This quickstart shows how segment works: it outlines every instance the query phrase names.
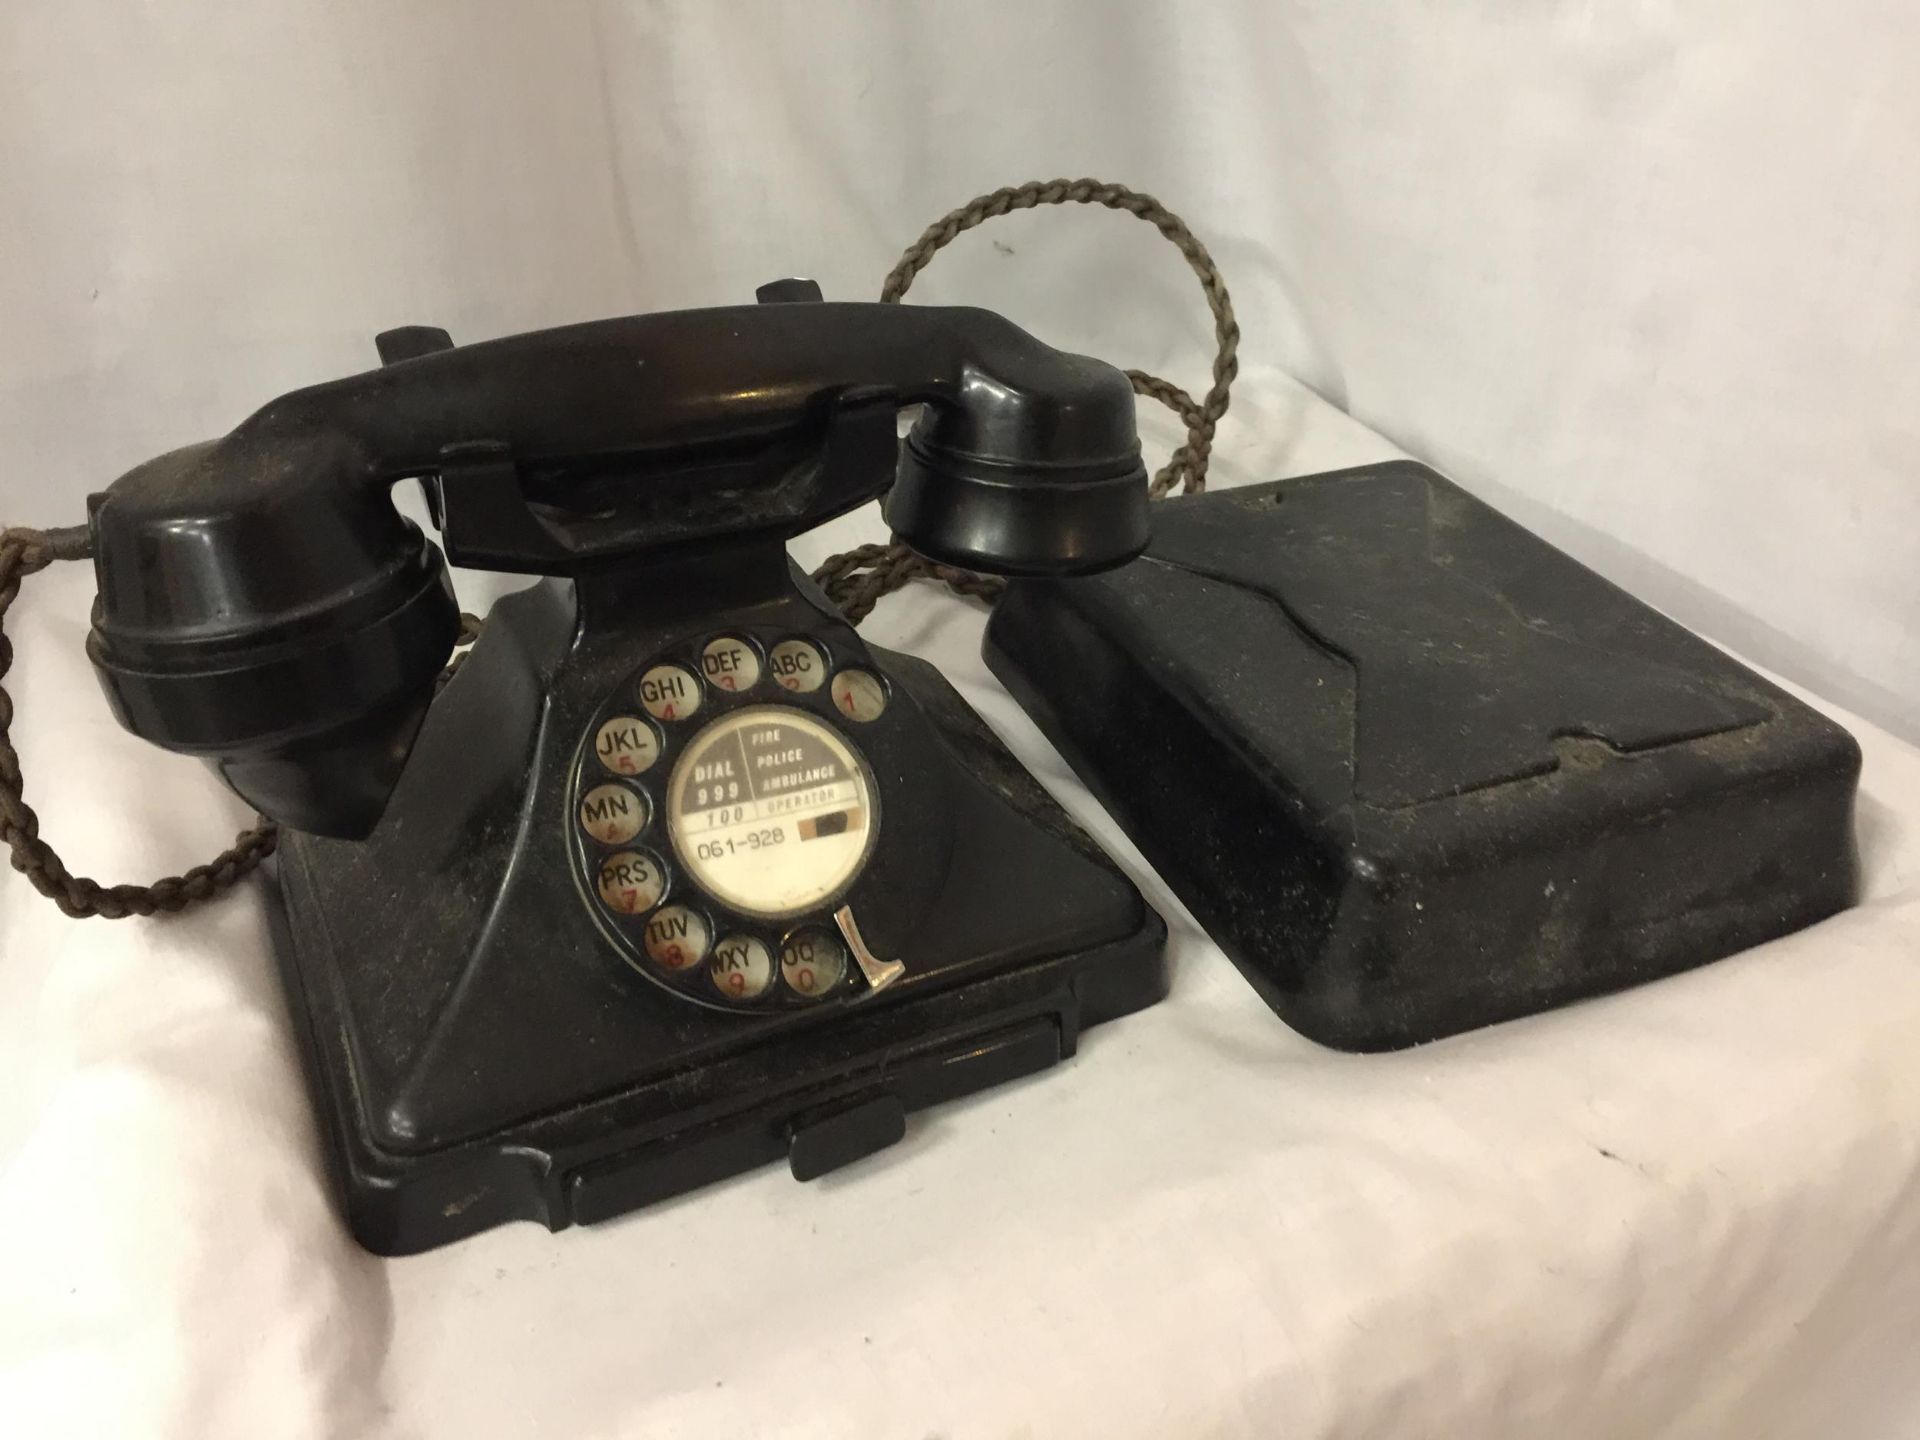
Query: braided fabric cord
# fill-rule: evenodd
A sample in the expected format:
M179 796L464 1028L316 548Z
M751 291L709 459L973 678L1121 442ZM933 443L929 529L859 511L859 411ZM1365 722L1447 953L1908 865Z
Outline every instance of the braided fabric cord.
M0 684L0 836L7 842L13 867L69 916L117 918L176 911L225 891L254 870L277 846L277 828L267 821L239 835L234 844L209 863L147 885L106 885L72 874L55 851L39 835L38 817L25 800L19 758L11 740L12 700ZM44 532L27 529L0 530L0 623L18 595L22 579L61 559L84 559L89 555L86 527ZM13 654L11 643L0 629L0 682L11 669Z
M1209 390L1199 402L1177 385L1137 370L1126 372L1136 392L1174 409L1187 427L1187 437L1150 483L1155 499L1179 486L1186 494L1203 490L1216 425L1227 409L1230 386L1237 372L1239 333L1224 282L1209 253L1182 221L1151 197L1118 185L1082 179L1028 183L978 197L934 223L909 247L884 282L881 301L898 302L936 253L963 233L997 216L1046 204L1093 204L1128 213L1155 226L1181 252L1200 280L1214 319L1218 349ZM68 916L116 918L176 912L224 892L255 870L276 848L279 828L264 817L211 862L148 885L105 885L73 874L39 834L39 818L25 800L19 756L10 738L14 703L0 683L0 830L14 867ZM961 594L990 602L1005 586L1000 579L926 561L898 543L866 545L829 558L813 577L854 624L865 618L882 596L916 578L934 578ZM0 681L10 672L13 654L3 623L24 579L56 561L90 558L88 530L83 526L57 530L0 529ZM481 621L463 613L458 644L465 647L478 637ZM466 657L462 650L440 675L440 686L451 679Z
M1187 437L1151 481L1151 495L1158 500L1179 485L1184 494L1203 491L1215 429L1228 408L1231 385L1238 372L1239 331L1223 277L1207 249L1180 218L1152 197L1117 184L1082 178L1032 182L979 196L936 221L908 248L883 283L880 300L896 304L938 252L967 231L999 216L1044 205L1091 204L1130 214L1152 225L1178 249L1198 278L1214 320L1217 349L1209 390L1200 402L1173 382L1136 370L1125 371L1137 394L1156 400L1176 412L1187 427ZM1003 580L931 562L897 542L884 545L866 545L831 557L814 572L813 578L853 624L865 619L881 597L919 577L941 581L960 594L991 602L1004 588Z
M120 918L177 912L227 891L252 872L277 848L279 827L263 817L210 862L148 884L104 885L71 872L54 849L40 837L38 816L25 799L19 756L10 738L14 707L4 684L0 683L0 839L7 843L12 866L70 917ZM0 530L0 682L10 672L14 651L4 632L4 618L18 596L22 579L58 561L90 558L87 528L83 526L44 532L20 527ZM458 644L467 645L478 635L480 621L463 613ZM442 686L458 669L466 654L458 653L439 678Z

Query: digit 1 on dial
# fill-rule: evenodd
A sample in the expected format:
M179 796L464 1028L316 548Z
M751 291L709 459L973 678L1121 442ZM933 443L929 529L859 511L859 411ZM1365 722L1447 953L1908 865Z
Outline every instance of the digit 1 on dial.
M849 719L863 723L875 720L884 712L887 702L886 690L882 682L870 672L858 669L846 669L834 675L830 693L836 708Z

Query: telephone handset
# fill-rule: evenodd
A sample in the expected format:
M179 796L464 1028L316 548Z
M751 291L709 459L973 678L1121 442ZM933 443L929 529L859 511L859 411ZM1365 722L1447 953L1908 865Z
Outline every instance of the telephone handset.
M1147 493L1127 376L1103 363L1054 350L984 310L825 303L789 282L759 305L628 317L460 347L426 328L382 336L383 368L280 397L222 439L159 456L93 499L89 522L100 591L88 648L117 716L139 736L209 760L230 786L286 828L277 859L276 946L354 1233L378 1252L416 1251L521 1216L559 1226L606 1216L784 1154L804 1179L899 1138L906 1110L1043 1067L1071 1053L1079 1030L1164 995L1164 924L928 664L867 645L785 554L789 538L884 492L895 532L937 561L1009 575L1083 574L1125 562L1147 543ZM549 577L497 604L459 674L434 694L461 622L440 551L392 507L390 486L419 476L449 561ZM904 440L896 415L924 407Z
M901 539L935 560L1000 574L1041 575L1094 571L1129 559L1147 543L1146 490L1127 378L1105 364L1052 350L988 311L815 302L636 315L455 348L437 331L396 332L383 347L397 358L380 370L295 392L271 403L223 439L174 451L135 469L94 502L89 519L100 590L89 650L121 722L161 746L207 757L230 785L269 817L313 834L364 836L380 815L457 633L458 613L439 553L393 509L387 491L399 478L422 477L448 560L467 567L579 577L601 591L634 565L679 567L696 605L753 602L784 584L783 541L892 488L888 518ZM895 413L922 403L921 417L895 457Z

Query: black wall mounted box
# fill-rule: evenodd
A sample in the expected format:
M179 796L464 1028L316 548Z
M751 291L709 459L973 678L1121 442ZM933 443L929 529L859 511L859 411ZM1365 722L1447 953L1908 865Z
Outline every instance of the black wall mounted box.
M1155 538L1142 559L1095 578L1015 582L994 612L985 642L988 663L1274 1011L1307 1036L1340 1049L1375 1050L1414 1044L1684 970L1803 927L1851 904L1858 880L1851 824L1860 750L1844 730L1424 466L1399 462L1171 500L1155 508Z

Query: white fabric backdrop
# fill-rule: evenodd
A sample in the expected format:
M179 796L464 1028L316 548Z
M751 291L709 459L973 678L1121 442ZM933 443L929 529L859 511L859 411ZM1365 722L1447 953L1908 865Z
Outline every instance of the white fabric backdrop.
M420 319L471 337L624 310L740 299L774 273L813 272L838 296L865 296L923 222L978 191L1036 176L1091 173L1155 191L1202 229L1233 282L1253 361L1277 364L1660 605L1914 737L1920 718L1920 12L1899 0L1577 3L1082 3L537 4L7 0L0 17L0 516L51 524L74 516L81 496L160 448L220 432L278 389L365 365L373 330ZM996 304L1058 343L1199 378L1206 326L1186 274L1146 228L1111 216L1005 221L942 258L920 293Z
M374 330L420 320L471 338L606 313L743 298L774 274L814 273L834 296L865 296L923 222L977 191L1037 175L1094 173L1159 193L1207 237L1235 289L1253 371L1227 424L1228 478L1260 478L1384 453L1261 366L1283 368L1680 617L1910 735L1917 733L1920 166L1920 46L1908 8L1881 2L1636 5L534 4L7 0L0 8L0 519L67 523L89 491L155 451L222 431L278 390L367 365ZM311 1147L248 901L170 927L70 927L13 881L0 895L0 1408L47 1433L387 1433L743 1433L771 1399L706 1331L658 1337L707 1313L768 1347L754 1283L698 1247L719 1226L785 1301L824 1304L819 1354L843 1358L878 1316L882 1356L837 1372L818 1433L1066 1433L1104 1399L1109 1433L1407 1433L1446 1415L1455 1433L1909 1433L1920 1399L1893 1377L1920 1294L1912 1066L1916 759L1870 731L1868 839L1879 903L1792 948L1434 1053L1361 1064L1315 1052L1274 1024L1215 953L1183 931L1178 990L1056 1076L972 1103L875 1173L803 1192L765 1175L565 1243L518 1229L430 1260L382 1268L347 1247L311 1184ZM117 736L77 662L85 577L70 574L29 591L20 688L35 795L77 864L119 879L197 859L228 832L226 803L194 769ZM1100 213L1000 221L938 260L914 296L993 304L1057 342L1203 384L1208 327L1190 277L1147 227ZM942 661L1064 794L1076 792L971 661L972 632L925 597L876 622ZM996 1290L989 1277L1041 1273L1047 1226L1083 1230L1102 1262L1065 1290ZM1056 1178L1060 1137L1090 1123L1137 1128L1164 1165L1076 1146L1084 1191ZM867 1226L896 1216L864 1274L858 1247L794 1253L800 1229ZM800 1321L775 1370L797 1387L818 1374ZM1004 1270L953 1260L965 1236L983 1236Z

